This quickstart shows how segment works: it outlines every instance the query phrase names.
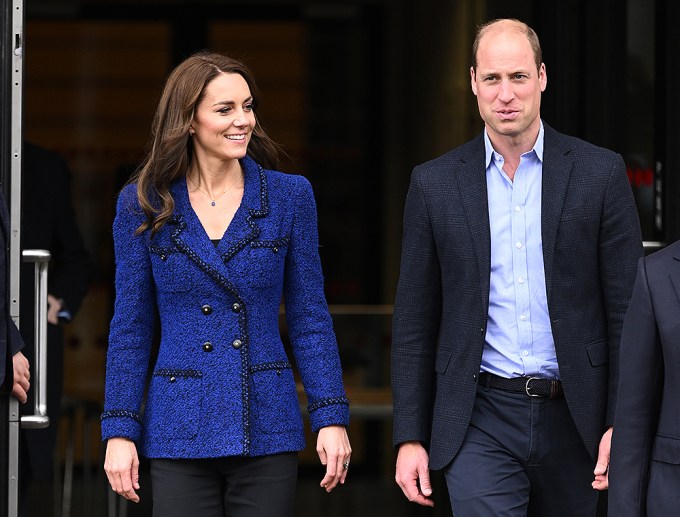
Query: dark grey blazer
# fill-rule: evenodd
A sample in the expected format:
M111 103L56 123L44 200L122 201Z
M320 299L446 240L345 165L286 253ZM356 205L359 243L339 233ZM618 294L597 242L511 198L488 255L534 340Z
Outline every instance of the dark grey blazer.
M609 515L615 516L674 515L680 508L680 357L680 240L666 248L639 261L637 279L624 324L621 345L620 380L612 446L609 480Z
M490 270L490 234L483 134L476 139L414 169L405 208L401 269L393 317L392 383L394 402L394 442L421 441L429 449L431 469L445 467L458 451L468 425L474 401L487 324ZM544 124L544 156L542 186L542 238L548 302L558 361L566 399L579 432L589 452L595 457L599 440L613 420L619 344L622 322L634 281L636 263L643 252L637 212L621 156L578 139L562 135Z
M9 279L8 253L9 241L9 213L4 198L0 192L0 392L5 393L11 392L13 385L13 363L12 356L24 347L22 339L13 321L10 317L8 301Z

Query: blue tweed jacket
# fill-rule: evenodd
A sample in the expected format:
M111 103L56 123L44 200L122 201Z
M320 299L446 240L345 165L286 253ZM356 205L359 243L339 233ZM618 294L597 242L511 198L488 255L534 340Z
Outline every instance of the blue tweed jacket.
M318 251L316 208L310 184L305 178L264 169L247 156L242 161L245 177L243 201L217 248L209 239L190 204L184 178L173 183L170 189L176 204L173 218L151 239L149 230L137 236L134 231L144 219L136 198L136 185L128 185L120 194L113 228L116 260L116 304L110 328L102 438L126 437L137 442L142 455L153 458L201 458L239 455L254 456L304 449L303 425L292 368L279 335L279 306L283 297L293 354L306 392L312 430L335 424L348 425L349 416L336 341L323 290L323 280ZM155 318L160 319L160 347L144 400Z

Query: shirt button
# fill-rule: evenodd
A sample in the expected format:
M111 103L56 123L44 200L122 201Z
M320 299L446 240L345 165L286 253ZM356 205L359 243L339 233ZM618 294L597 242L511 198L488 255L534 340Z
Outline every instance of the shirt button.
M205 315L209 315L213 312L213 308L209 305L208 304L204 304L201 308L202 313Z
M521 208L520 206L516 206L514 210L515 210L516 214L517 213L521 212Z
M520 319L521 321L525 321L527 320L527 316L523 314L521 316L520 314Z
M523 351L523 356L525 356L525 357L529 355L529 352L526 350Z
M233 341L232 346L235 349L239 349L242 345L242 341L239 339L237 339Z
M241 305L238 303L236 302L232 304L232 311L235 312L239 312L241 309Z
M519 284L523 284L525 281L524 277L519 276L517 280Z
M517 249L521 249L523 245L522 242L518 241L517 241L515 245Z
M206 352L212 352L214 348L213 344L210 342L205 342L203 345L203 350Z

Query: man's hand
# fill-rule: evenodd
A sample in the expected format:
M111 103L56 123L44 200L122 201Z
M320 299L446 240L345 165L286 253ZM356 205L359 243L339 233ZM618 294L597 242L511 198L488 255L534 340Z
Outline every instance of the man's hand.
M608 479L610 456L611 443L613 428L609 428L604 434L600 442L597 461L594 471L595 478L592 483L592 487L597 490L606 490L608 487Z
M27 399L27 393L30 387L30 367L28 361L21 351L13 355L13 372L14 379L12 391L12 395L22 403L26 403Z
M48 305L48 310L47 319L50 324L56 325L59 323L58 318L58 314L62 307L62 302L54 296L49 293L47 297Z
M430 498L432 494L428 464L429 457L427 452L420 442L406 442L399 446L398 454L396 464L396 481L409 501L425 506L434 506L434 502Z

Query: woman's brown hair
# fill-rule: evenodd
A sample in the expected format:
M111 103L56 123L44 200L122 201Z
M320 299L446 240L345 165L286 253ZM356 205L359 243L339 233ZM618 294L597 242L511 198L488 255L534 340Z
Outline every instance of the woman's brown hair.
M259 94L252 73L245 65L237 60L217 53L202 51L191 56L177 66L170 74L166 82L153 120L146 158L130 181L137 184L137 198L146 218L137 230L137 234L150 229L153 236L173 214L175 203L169 190L170 183L186 174L193 154L193 147L189 132L196 108L204 98L207 85L219 75L225 73L235 73L241 75L248 85L253 99L253 105L257 109ZM279 146L268 137L258 122L255 127L246 153L263 167L275 169L278 165Z

